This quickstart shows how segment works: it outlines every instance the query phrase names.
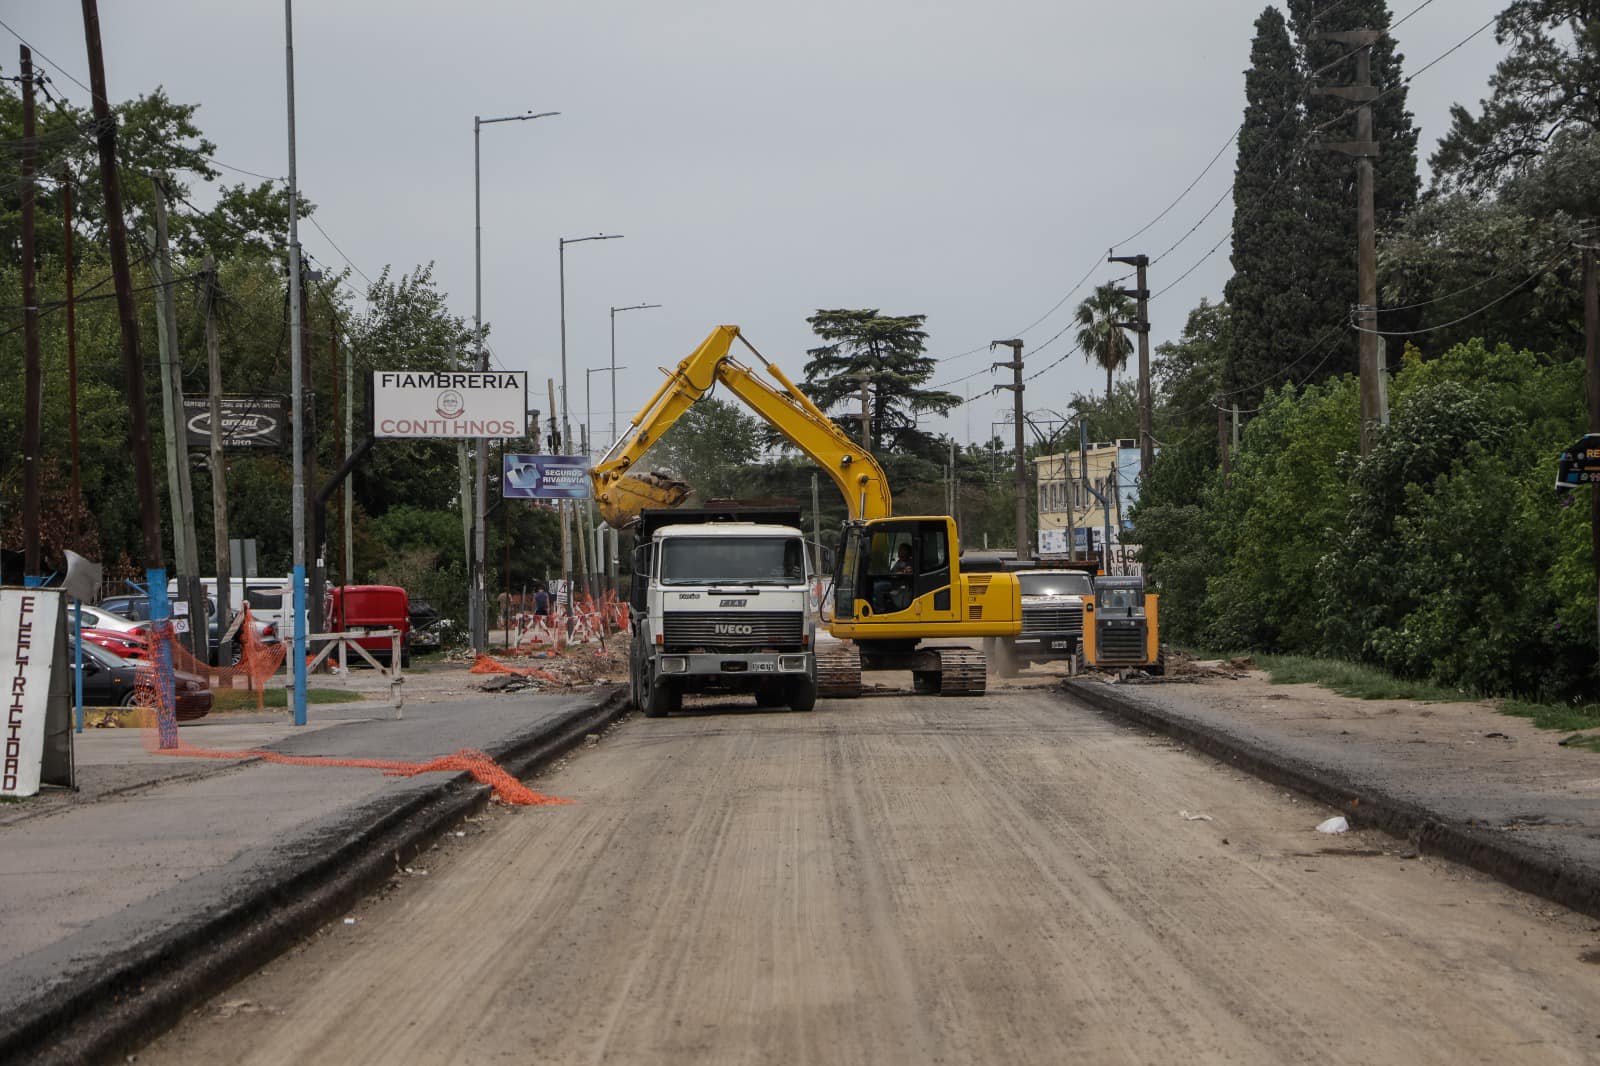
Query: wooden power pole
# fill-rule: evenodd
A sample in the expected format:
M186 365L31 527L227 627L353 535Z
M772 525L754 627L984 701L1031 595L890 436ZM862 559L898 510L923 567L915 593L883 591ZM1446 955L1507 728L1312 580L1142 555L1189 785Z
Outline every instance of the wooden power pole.
M1148 303L1150 296L1147 279L1148 256L1142 254L1133 256L1108 256L1108 262L1128 264L1136 267L1136 288L1120 290L1123 295L1135 298L1137 302L1136 322L1115 322L1116 326L1133 330L1138 335L1138 378L1140 479L1147 477L1154 458L1154 444L1150 368Z
M23 472L23 529L26 579L41 578L39 475L42 409L42 367L36 270L34 173L36 148L34 76L30 49L22 45L20 52L23 136L21 167L21 278L24 309L24 426L22 446Z
M210 464L212 487L214 530L214 553L217 582L218 635L227 633L231 620L231 564L226 469L224 461L223 430L221 408L222 387L217 319L218 281L215 261L209 254L204 261L205 338L208 358L208 388L210 435ZM223 646L218 645L219 662L225 662Z
M1013 390L1014 397L1015 434L1014 438L1015 460L1015 523L1016 551L1018 560L1027 560L1033 556L1029 535L1027 506L1029 490L1026 465L1024 428L1025 418L1023 398L1025 386L1022 374L1024 366L1022 354L1023 342L1019 339L993 341L990 347L1005 346L1012 348L1012 358L1009 362L992 364L996 367L1013 369L1014 383L996 387Z
M208 646L205 597L198 576L198 555L183 399L174 287L168 244L167 192L164 175L153 175L156 232L155 237L155 267L160 287L157 300L158 320L157 336L161 362L169 485L179 595L190 611L188 641L190 652L202 662L207 662Z
M1375 228L1375 183L1373 161L1379 152L1374 136L1372 102L1379 94L1371 79L1371 47L1385 36L1380 30L1362 29L1338 32L1324 31L1314 37L1356 47L1356 75L1350 86L1320 87L1314 91L1358 103L1356 140L1351 142L1326 142L1320 146L1357 158L1358 264L1358 301L1356 311L1359 348L1359 385L1361 405L1361 455L1369 454L1375 425L1388 421L1381 389L1378 345Z
M1582 275L1585 334L1587 421L1588 433L1600 433L1600 278L1597 274L1594 249L1585 245L1582 250ZM1597 598L1597 636L1600 636L1600 484L1591 485L1591 539Z

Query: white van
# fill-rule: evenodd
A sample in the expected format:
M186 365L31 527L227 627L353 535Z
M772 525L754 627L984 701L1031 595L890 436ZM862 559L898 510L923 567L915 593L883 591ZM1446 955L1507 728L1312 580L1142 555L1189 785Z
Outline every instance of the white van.
M230 579L229 605L236 614L245 603L249 603L253 620L259 623L274 625L278 634L285 640L292 636L292 577L258 577L244 578L234 577ZM208 598L217 603L217 577L211 576L199 578ZM177 580L173 579L169 583L169 596L178 596Z

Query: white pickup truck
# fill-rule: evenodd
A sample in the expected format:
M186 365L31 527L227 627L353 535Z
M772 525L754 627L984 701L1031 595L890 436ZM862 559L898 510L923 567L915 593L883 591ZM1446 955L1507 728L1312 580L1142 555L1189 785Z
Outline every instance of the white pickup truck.
M643 513L633 560L630 681L631 703L648 717L660 717L679 709L686 693L750 693L760 705L811 711L816 700L815 615L810 603L810 574L798 514L674 510ZM738 520L745 517L770 519L761 522Z

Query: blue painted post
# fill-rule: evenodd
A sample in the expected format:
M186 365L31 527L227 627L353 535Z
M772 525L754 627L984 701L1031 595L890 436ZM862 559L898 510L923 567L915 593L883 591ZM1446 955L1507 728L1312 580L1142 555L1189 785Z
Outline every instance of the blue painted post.
M179 745L177 724L175 714L175 683L171 644L172 633L166 571L162 569L149 569L147 575L151 622L151 649L153 653L158 687L158 727L159 747L163 750L176 749Z
M293 567L293 609L294 613L293 668L293 700L294 722L297 726L307 725L306 680L306 650L307 642L305 604L306 582L304 565Z

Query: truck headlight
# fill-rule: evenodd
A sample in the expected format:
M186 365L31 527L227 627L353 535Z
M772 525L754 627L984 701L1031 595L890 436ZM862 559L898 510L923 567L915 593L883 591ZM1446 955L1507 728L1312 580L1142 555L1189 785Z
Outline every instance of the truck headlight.
M663 656L660 660L660 672L665 673L686 673L688 668L688 662L686 656Z
M803 672L808 668L805 655L780 655L778 662L779 670L783 672Z

